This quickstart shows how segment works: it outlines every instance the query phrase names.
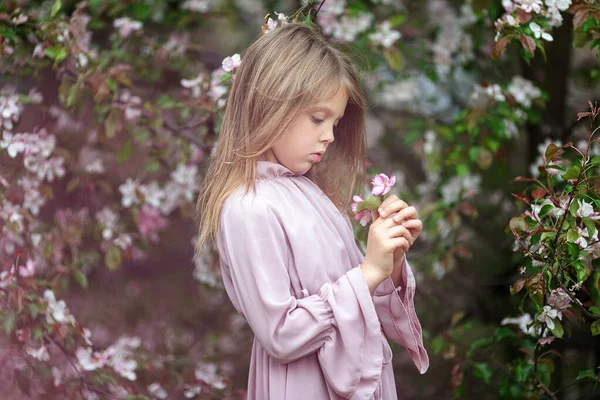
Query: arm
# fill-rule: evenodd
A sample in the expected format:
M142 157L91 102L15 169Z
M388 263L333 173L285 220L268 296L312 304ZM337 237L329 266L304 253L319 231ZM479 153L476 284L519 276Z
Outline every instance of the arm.
M407 261L404 257L399 261L399 265L395 265L394 271L399 283L394 283L393 279L389 278L381 283L375 291L373 300L386 337L396 343L403 345L409 353L418 370L423 374L428 369L429 361L427 352L423 345L421 325L415 311L414 302L414 296L416 285L413 273Z
M358 267L352 269L332 284L327 283L320 288L319 293L298 299L291 294L287 265L290 254L283 227L272 210L257 198L253 203L246 197L223 210L219 233L219 250L227 265L222 272L231 281L227 291L237 309L244 315L262 347L272 358L282 363L288 363L316 352L325 378L332 389L346 398L369 398L376 389L380 377L383 358L380 325L366 281Z

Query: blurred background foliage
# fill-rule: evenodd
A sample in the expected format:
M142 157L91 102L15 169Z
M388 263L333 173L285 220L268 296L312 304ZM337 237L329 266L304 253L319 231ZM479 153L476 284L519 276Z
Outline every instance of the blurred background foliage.
M222 286L213 249L192 261L197 224L194 203L205 165L216 142L229 86L241 52L261 33L293 19L318 24L324 33L354 56L363 74L370 105L367 121L370 172L397 176L396 194L417 207L426 227L422 236L408 256L418 281L416 303L432 365L426 375L419 375L400 345L393 345L398 398L594 399L600 396L598 388L600 295L596 259L598 197L596 187L598 145L590 137L597 124L594 101L599 100L600 5L593 1L546 0L460 1L327 0L323 2L239 0L123 0L47 1L5 0L0 6L0 322L0 384L4 398L231 399L244 397L252 335L244 320L232 308ZM356 222L357 241L364 243L366 230Z

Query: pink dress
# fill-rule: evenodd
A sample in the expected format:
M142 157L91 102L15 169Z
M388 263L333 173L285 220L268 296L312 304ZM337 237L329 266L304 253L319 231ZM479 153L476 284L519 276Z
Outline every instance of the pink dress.
M257 167L257 193L244 194L241 188L228 197L222 210L217 240L223 279L227 293L233 304L248 322L255 335L252 352L248 386L249 400L397 399L392 366L392 353L386 338L404 346L421 374L429 367L428 355L423 345L421 327L414 308L415 281L410 266L406 262L401 283L397 288L389 278L381 284L372 297L359 267L364 258L355 241L350 222L315 184L303 175L296 174L279 164L259 160Z

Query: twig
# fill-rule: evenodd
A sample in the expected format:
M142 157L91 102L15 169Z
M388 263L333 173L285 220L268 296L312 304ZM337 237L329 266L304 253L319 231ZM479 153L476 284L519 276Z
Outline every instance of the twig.
M539 358L538 355L540 347L539 339L534 350L534 376L537 382L539 387L548 395L554 400L558 400L554 393L543 383L541 381L538 374L538 362ZM540 337L542 337L546 328L546 324L544 324L540 333Z
M90 386L87 381L83 376L69 355L67 350L62 344L53 338L47 335L44 335L44 339L45 338L55 344L61 351L76 372L83 384L86 391L93 391L108 397L115 400L126 400L115 396L102 390L95 387Z

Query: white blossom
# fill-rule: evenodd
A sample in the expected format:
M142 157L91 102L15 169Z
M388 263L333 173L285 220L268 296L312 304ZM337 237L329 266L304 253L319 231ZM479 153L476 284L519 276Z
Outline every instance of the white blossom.
M126 38L134 32L142 29L144 23L125 17L114 20L113 25L116 29L117 28L121 37Z
M530 22L529 26L533 33L535 38L541 38L547 41L553 41L553 37L542 29L539 24L538 24L534 22Z
M151 395L156 397L159 399L165 399L169 396L168 395L167 391L158 383L153 383L147 387L148 391Z
M211 0L187 0L182 4L181 8L184 10L187 10L195 12L203 13L208 12L211 6Z
M26 353L32 357L41 361L47 361L51 358L46 348L43 344L41 347L37 349L31 348L26 348Z
M129 208L134 204L139 204L139 199L136 192L139 186L139 183L131 178L128 178L125 183L124 183L119 186L119 190L122 195L122 204L125 208Z
M391 47L396 41L402 37L401 33L396 30L392 29L390 21L386 20L378 26L378 30L374 33L369 35L369 39L375 44L379 44L385 47Z

